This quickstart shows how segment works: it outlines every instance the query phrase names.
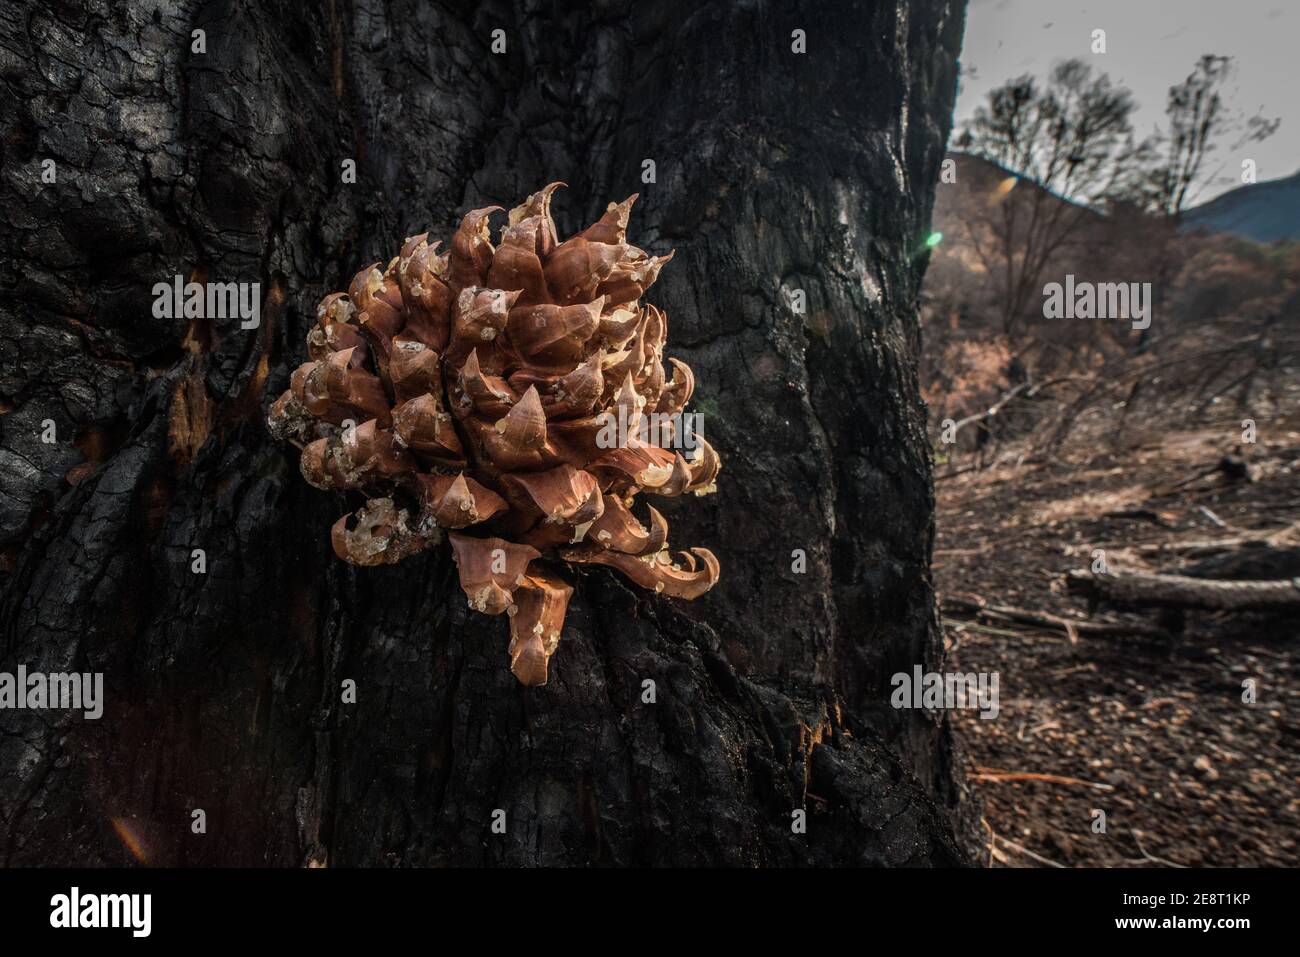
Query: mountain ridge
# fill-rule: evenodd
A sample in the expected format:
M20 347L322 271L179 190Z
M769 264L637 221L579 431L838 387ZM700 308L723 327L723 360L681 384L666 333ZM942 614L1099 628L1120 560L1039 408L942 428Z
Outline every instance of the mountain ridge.
M1300 169L1290 176L1238 187L1187 211L1183 218L1184 228L1204 228L1211 231L1235 234L1263 244L1288 239L1300 239Z

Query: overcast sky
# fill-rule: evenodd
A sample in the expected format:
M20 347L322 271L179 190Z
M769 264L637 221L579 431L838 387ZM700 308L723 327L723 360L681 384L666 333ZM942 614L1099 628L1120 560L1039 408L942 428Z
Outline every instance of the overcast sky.
M975 76L963 76L956 112L958 122L969 117L991 88L1025 72L1043 78L1054 62L1078 55L1132 90L1140 108L1134 123L1143 135L1162 121L1168 87L1186 78L1203 52L1235 56L1237 72L1224 91L1229 106L1251 114L1262 108L1265 116L1282 118L1279 130L1266 142L1250 144L1230 157L1226 145L1211 157L1215 168L1228 160L1223 175L1235 177L1231 182L1209 188L1198 199L1203 200L1238 184L1243 157L1256 160L1259 181L1288 176L1300 169L1300 3L1295 0L970 0L962 60L963 70L975 69ZM1105 29L1107 51L1103 56L1091 54L1092 30Z

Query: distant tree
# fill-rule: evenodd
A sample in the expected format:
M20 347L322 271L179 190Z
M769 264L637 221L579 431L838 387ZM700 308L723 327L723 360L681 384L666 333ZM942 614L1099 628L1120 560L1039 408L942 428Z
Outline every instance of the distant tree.
M1204 54L1184 81L1169 88L1166 104L1166 126L1155 131L1140 147L1129 185L1118 190L1135 207L1159 219L1163 228L1148 231L1156 301L1163 301L1182 258L1178 242L1179 228L1184 212L1196 203L1208 186L1220 182L1224 164L1211 168L1212 154L1227 140L1231 151L1272 136L1281 120L1269 119L1258 113L1250 116L1226 106L1221 93L1235 71L1233 57ZM1140 352L1148 346L1152 331L1147 327L1138 336L1137 347Z
M1054 66L1045 85L1025 74L989 92L986 104L978 108L956 142L959 149L999 165L1013 175L983 204L969 204L973 211L964 225L968 243L997 285L1003 333L1013 334L1040 290L1044 272L1054 256L1078 238L1079 227L1095 213L1090 209L1106 202L1131 180L1131 165L1139 148L1134 143L1131 117L1136 105L1129 90L1113 84L1106 74L1094 76L1091 67L1077 58ZM1015 191L1015 184L1020 178L1031 180L1043 189Z
M1186 209L1195 203L1206 187L1220 181L1223 165L1211 170L1207 161L1224 139L1231 137L1230 149L1236 151L1248 143L1263 141L1277 130L1281 119L1269 119L1258 113L1248 116L1225 107L1221 91L1236 69L1233 57L1205 54L1185 80L1169 89L1166 108L1167 127L1160 129L1143 144L1133 197L1148 211L1177 223Z

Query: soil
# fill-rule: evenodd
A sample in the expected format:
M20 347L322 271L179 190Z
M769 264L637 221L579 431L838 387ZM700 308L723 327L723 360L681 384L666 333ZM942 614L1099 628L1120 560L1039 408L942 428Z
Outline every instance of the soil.
M1300 534L1300 416L1292 411L1262 427L1255 444L1242 444L1241 415L1189 431L1151 431L1115 444L1108 435L1076 439L1048 461L1023 462L1014 448L990 468L939 478L935 564L952 670L1000 674L1000 714L984 721L975 710L956 711L954 723L970 761L969 782L984 806L983 832L992 866L1297 866L1300 862L1300 618L1192 611L1178 618L1152 610L1096 609L1091 619L1160 633L1070 638L1062 628L978 619L958 597L1089 621L1086 600L1066 594L1060 580L1068 569L1091 567L1100 548L1110 570L1182 571L1210 557L1241 556L1239 542L1216 550L1196 544L1269 536L1278 548L1297 548ZM1217 467L1226 454L1246 460L1251 476L1234 478ZM1291 577L1266 568L1237 572L1242 577ZM1010 780L999 773L1051 775L1050 780ZM1255 702L1243 701L1247 681L1254 681Z

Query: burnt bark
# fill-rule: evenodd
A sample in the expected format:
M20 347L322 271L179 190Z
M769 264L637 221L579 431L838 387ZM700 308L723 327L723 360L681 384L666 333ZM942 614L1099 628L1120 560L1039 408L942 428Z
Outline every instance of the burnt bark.
M581 12L539 2L429 3L412 0L177 0L52 2L0 6L3 262L0 267L1 670L103 671L106 713L98 721L59 711L0 711L0 861L6 864L946 864L964 861L951 822L959 792L948 728L931 715L889 708L889 676L941 655L929 568L933 514L930 465L917 383L917 301L933 194L950 122L965 2L603 3ZM507 669L505 622L468 611L446 547L388 568L354 569L332 556L327 531L346 503L301 481L294 451L270 440L264 413L299 361L317 300L417 231L445 237L467 207L514 202L556 178L569 184L554 203L562 234L594 220L607 202L640 191L630 236L651 253L678 252L647 297L669 314L668 353L688 360L700 381L694 404L724 462L717 495L665 507L675 541L710 547L723 563L720 586L692 605L646 596L603 569L583 572L547 687L522 690ZM174 278L261 284L262 323L154 318L152 287ZM206 811L207 834L192 833L192 810ZM807 54L792 52L794 29L807 31ZM357 160L357 183L341 181L345 159ZM807 833L792 832L794 810L807 810ZM356 681L357 703L341 701L343 681ZM494 809L506 811L506 834L491 830ZM506 53L491 53L493 30L504 30ZM192 572L194 548L206 552L206 573Z

